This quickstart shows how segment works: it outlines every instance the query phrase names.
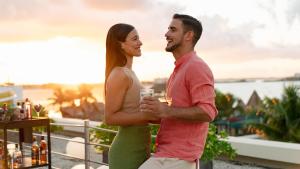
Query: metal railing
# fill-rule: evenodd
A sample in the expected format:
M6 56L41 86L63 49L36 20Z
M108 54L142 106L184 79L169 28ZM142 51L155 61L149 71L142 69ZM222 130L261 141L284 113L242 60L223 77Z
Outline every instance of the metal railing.
M111 133L117 134L118 131L113 130L104 128L90 126L89 123L91 121L87 120L84 120L84 124L82 125L69 124L59 123L50 123L50 126L54 126L71 127L82 127L83 129L84 142L70 139L63 137L49 135L51 136L51 140L53 138L61 140L66 140L64 141L79 143L84 145L84 152L85 154L84 159L83 159L80 157L74 156L72 155L59 152L58 152L51 150L51 154L54 154L70 158L82 160L84 161L85 167L85 169L89 169L90 167L90 163L101 164L99 165L104 165L108 166L108 163L90 160L90 146L97 146L109 148L112 147L109 145L97 143L94 143L90 142L90 130L88 129L92 129L106 132ZM37 133L33 133L34 135L39 136L45 136L45 135ZM56 169L61 169L56 167L51 164L51 168ZM199 169L199 160L196 165L196 169ZM152 138L154 138L157 136L155 135L151 135ZM15 131L11 130L10 132L17 132L19 131Z
M52 150L51 153L67 157L72 158L74 158L84 160L85 168L85 169L89 169L91 161L93 163L109 166L107 165L109 164L102 162L96 161L92 161L90 158L90 146L98 146L108 148L112 147L109 145L97 143L94 143L90 142L90 131L89 129L99 130L100 131L117 134L117 131L109 129L97 127L90 126L89 120L84 120L84 124L82 125L69 124L57 123L50 123L51 126L73 127L83 127L84 142L79 141L75 141L70 139L65 138L56 136L51 136L51 138L59 139L64 140L71 142L74 142L84 144L84 149L85 155L84 159L82 159L79 157L72 156L67 154L56 152ZM151 135L152 138L156 138L156 135Z
M89 125L89 120L84 120L84 125L62 124L64 123L50 123L51 126L73 127L83 127L84 131L83 129L84 142L80 141L72 140L67 138L55 136L51 136L51 138L53 138L67 141L72 142L79 143L84 145L84 152L85 154L84 159L74 156L71 155L58 152L52 150L51 153L63 156L70 158L81 159L79 160L84 160L85 168L85 169L89 169L90 167L90 163L94 163L108 166L108 164L103 162L95 161L91 160L90 157L90 146L98 146L103 147L110 148L110 145L103 144L90 142L90 131L89 129L99 130L101 131L113 133L117 133L117 131L103 128L97 127L93 127ZM56 167L51 167L54 168L56 169Z

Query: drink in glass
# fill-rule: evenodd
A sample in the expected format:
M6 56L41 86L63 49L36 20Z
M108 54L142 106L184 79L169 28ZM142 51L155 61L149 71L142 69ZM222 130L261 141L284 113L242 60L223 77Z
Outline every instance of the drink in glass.
M154 96L154 89L148 88L142 88L140 91L140 99L141 101L144 97L149 96Z

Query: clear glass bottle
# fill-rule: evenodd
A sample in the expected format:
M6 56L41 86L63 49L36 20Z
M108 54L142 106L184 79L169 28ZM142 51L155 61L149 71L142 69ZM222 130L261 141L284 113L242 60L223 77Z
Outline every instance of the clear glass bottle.
M23 162L23 158L21 150L19 149L19 145L17 144L15 144L15 150L13 154L13 167L15 168L19 168L21 167Z
M13 159L12 155L8 153L7 156L7 163L8 167L7 168L9 169L13 169Z
M31 119L32 117L31 103L28 98L25 99L25 103L26 117L27 119Z
M9 169L13 169L13 161L14 163L13 155L15 151L15 144L8 144L7 147L7 168Z

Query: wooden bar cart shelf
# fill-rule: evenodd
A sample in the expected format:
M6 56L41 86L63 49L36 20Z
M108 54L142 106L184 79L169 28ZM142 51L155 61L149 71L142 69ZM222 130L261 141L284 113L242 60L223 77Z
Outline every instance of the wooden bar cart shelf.
M23 142L28 143L32 143L32 128L35 127L41 127L41 126L46 128L47 137L47 144L48 152L47 156L48 156L47 164L42 164L32 165L31 162L31 157L27 157L23 158L23 163L20 169L26 169L33 168L44 167L48 166L49 169L51 169L51 152L50 123L50 119L48 118L40 118L36 119L34 118L32 119L21 120L9 121L0 121L0 127L3 131L3 142L4 158L5 166L8 166L8 162L7 151L8 153L7 146L8 141L7 138L7 130L10 129L18 129L19 131L19 141L20 149L22 150L23 148L21 143Z

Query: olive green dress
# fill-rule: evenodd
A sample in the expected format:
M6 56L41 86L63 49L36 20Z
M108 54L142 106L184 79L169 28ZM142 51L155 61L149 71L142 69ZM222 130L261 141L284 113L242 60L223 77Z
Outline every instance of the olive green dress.
M118 133L115 138L109 151L109 169L138 169L140 165L150 157L150 141L151 137L150 133L150 129L148 125L142 125L136 126L120 126ZM125 73L132 79L132 83L131 87L127 90L124 101L122 106L121 111L129 113L137 112L139 108L140 96L139 92L140 92L141 85L138 79L133 71L129 69L124 68Z

